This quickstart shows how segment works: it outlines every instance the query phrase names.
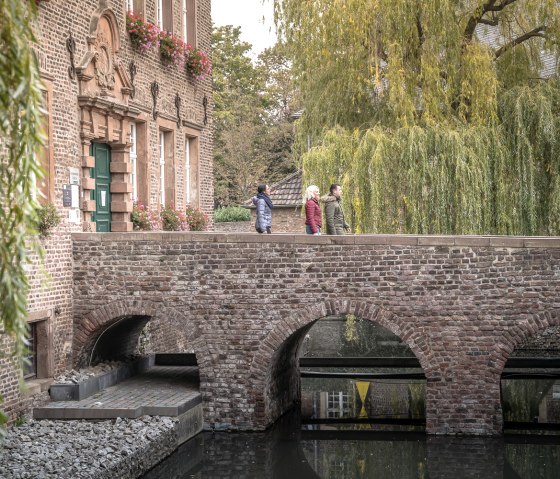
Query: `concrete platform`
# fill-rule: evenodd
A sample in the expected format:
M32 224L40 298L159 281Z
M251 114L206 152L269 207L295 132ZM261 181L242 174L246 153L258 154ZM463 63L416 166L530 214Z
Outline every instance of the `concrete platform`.
M152 415L178 417L201 403L201 396L199 392L199 381L198 366L155 366L147 371L108 388L80 401L62 401L52 402L45 406L33 409L33 418L38 419L108 419L120 417L137 418L146 415Z

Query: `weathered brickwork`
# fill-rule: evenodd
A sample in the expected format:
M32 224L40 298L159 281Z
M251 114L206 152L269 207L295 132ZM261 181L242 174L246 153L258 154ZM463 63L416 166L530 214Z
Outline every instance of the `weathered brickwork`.
M211 78L196 81L179 68L163 66L154 47L144 55L133 51L125 26L126 0L50 0L38 3L38 15L35 29L38 42L35 46L47 101L50 172L51 185L46 198L55 204L62 218L61 224L44 243L45 257L43 267L35 260L30 267L29 321L41 323L39 338L43 352L39 358L41 378L53 377L71 366L73 333L72 270L72 251L70 233L96 229L91 217L96 207L89 194L96 185L91 176L90 143L107 143L111 148L112 229L118 231L130 231L129 213L132 208L129 122L136 122L139 154L144 158L145 170L138 186L138 196L144 202L156 207L159 203L159 129L164 129L173 136L174 197L166 200L182 207L185 203L185 147L187 135L194 140L191 161L191 202L210 214L213 208L212 105ZM12 420L25 409L28 399L19 391L17 374L6 357L0 359L0 394L5 400L3 407ZM196 45L210 55L211 45L211 0L196 0ZM70 168L75 169L80 186L79 208L63 207L63 186L70 184ZM181 33L181 1L175 0L173 14L173 31ZM145 19L155 23L157 0L145 0ZM77 72L70 78L71 56L67 48L70 32L75 42L74 65ZM151 86L155 80L159 86L156 108L158 115L154 120ZM9 351L13 344L0 334L1 351ZM177 125L176 94L181 98L181 123ZM133 83L129 68L132 61L137 66ZM207 97L206 116L203 101ZM115 87L111 87L113 73Z
M426 415L429 434L500 434L502 427L500 376L505 363L514 348L541 330L560 325L560 238L545 238L376 236L236 235L210 233L136 234L74 234L74 358L78 362L88 355L98 335L117 320L126 316L151 317L149 324L155 350L163 352L195 351L199 363L205 418L208 425L254 430L266 427L299 399L299 377L296 357L306 332L320 317L350 313L375 322L400 337L419 359L427 378Z

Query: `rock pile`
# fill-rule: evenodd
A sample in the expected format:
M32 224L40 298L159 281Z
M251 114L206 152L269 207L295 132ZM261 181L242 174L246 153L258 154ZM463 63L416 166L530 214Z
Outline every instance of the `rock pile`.
M59 384L77 384L86 380L92 377L98 376L102 374L118 368L124 363L120 361L110 361L101 363L94 366L77 370L73 369L55 377L54 383Z
M23 426L11 428L4 442L0 444L0 478L5 479L39 479L62 478L85 479L132 479L139 476L162 460L175 449L177 421L173 418L144 416L138 419L117 419L102 421L31 421Z

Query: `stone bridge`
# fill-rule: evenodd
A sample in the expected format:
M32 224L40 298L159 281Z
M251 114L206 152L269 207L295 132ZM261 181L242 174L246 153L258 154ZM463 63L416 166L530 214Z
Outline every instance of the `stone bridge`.
M196 352L206 425L242 429L264 429L299 400L298 352L307 331L316 321L328 315L353 314L381 325L400 337L416 355L427 377L426 408L427 432L434 434L501 434L500 376L510 353L527 338L550 327L560 325L560 238L415 236L401 235L325 236L192 233L73 234L74 270L74 355L76 363L88 362L94 349L131 351L147 324L153 349L157 352Z

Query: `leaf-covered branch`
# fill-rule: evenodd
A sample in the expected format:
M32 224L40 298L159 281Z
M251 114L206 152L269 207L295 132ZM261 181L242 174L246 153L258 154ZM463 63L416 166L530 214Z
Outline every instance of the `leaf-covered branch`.
M491 25L497 25L497 20L491 20L483 19L484 15L490 12L499 12L508 6L518 1L519 0L504 0L500 3L496 4L498 0L489 0L484 4L477 8L468 21L464 33L464 43L470 43L472 41L476 27L479 23L483 23Z
M502 54L514 47L532 38L536 37L545 38L546 27L543 25L541 25L528 32L518 37L513 39L507 43L501 46L494 54L495 58L499 58Z
M36 202L34 198L35 178L40 178L42 173L37 161L37 150L41 141L41 123L40 108L42 100L36 60L31 48L35 40L31 25L36 8L35 3L16 0L0 0L0 107L0 205L0 304L0 326L13 340L13 354L20 360L25 349L27 329L27 303L28 281L25 269L29 262L29 248L34 244L29 234L34 232L36 221Z

